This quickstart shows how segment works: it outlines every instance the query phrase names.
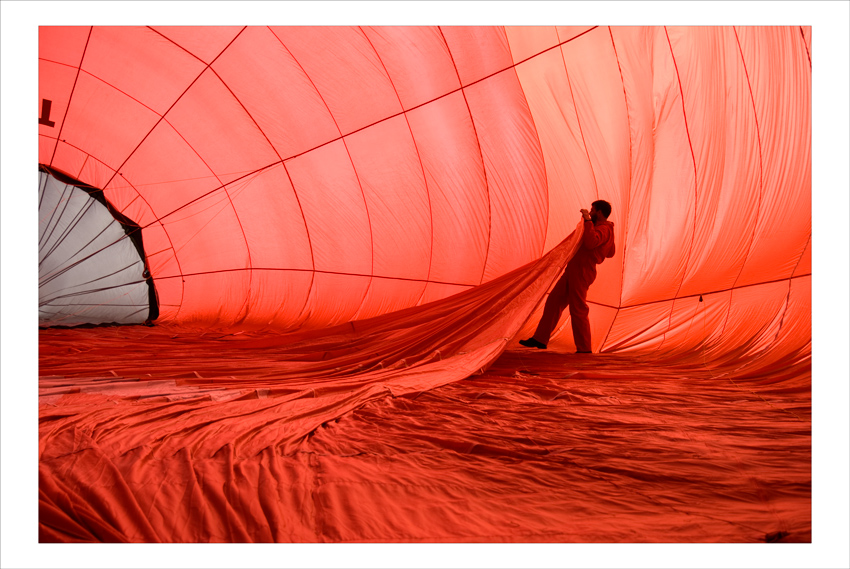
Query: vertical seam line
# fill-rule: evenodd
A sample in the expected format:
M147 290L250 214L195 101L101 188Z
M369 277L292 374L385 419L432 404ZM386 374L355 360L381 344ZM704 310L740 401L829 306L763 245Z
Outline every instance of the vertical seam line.
M691 239L685 264L683 274L671 305L667 328L663 334L662 339L656 348L657 353L666 341L666 335L670 330L672 326L672 321L675 308L675 302L682 288L688 269L693 249L695 237L699 190L698 187L698 175L692 141L690 135L681 78L670 38L669 37L668 27L664 26L665 35L670 51L671 59L674 65L676 72L677 84L679 88L683 119L686 132L688 138L689 148L692 159L694 179L694 204Z
M424 166L406 110L391 76L377 50L362 25L360 29L382 66L383 70L392 86L397 98L410 134L412 143L413 143L422 176L422 180L425 190L428 203L430 228L430 240L428 268L424 285L415 304L418 306L421 302L430 281L433 260L434 238L434 224L432 202L424 169Z
M534 131L540 158L543 168L545 190L545 204L544 227L538 256L544 256L548 233L548 225L550 208L549 195L550 189L549 185L548 172L539 133L521 80L517 71L517 67L521 62L517 62L512 64L512 69L518 85L523 95L523 100L526 104L531 122ZM504 26L502 28L513 63L513 53L510 47L510 41ZM560 45L560 38L555 27L557 41Z
M741 60L741 65L746 77L756 131L758 149L759 165L759 185L758 204L756 208L756 218L750 238L747 251L738 274L731 288L730 298L720 335L722 336L726 329L731 311L732 297L738 281L746 265L751 252L758 224L759 217L761 212L761 204L764 190L763 169L763 155L760 137L760 127L754 99L754 96L740 40L735 27L733 25L732 30L735 36L736 42Z
M327 102L309 75L292 52L276 34L269 28L272 33L277 39L281 45L289 54L310 83L324 105L340 136L339 140L342 142L344 147L360 190L363 201L366 214L370 237L370 277L361 304L371 288L374 270L374 241L371 224L371 218L368 205L358 173L345 140L346 136L343 135L340 127ZM306 309L313 291L313 281L311 281L311 288L302 311Z
M475 122L466 94L466 89L461 78L453 55L451 49L446 40L441 27L437 26L439 31L448 52L460 84L460 91L464 99L470 119L476 142L481 160L481 169L484 176L488 210L488 223L487 246L479 284L483 284L489 257L492 233L492 212L489 183L486 166L484 162L483 153Z
M76 87L76 85L82 70L82 64L86 54L88 45L93 31L93 26L90 26L88 34L79 65L78 64L73 86L69 95L68 101L60 128L56 138L57 141L54 147L49 164L51 168L60 142L62 142L61 135L64 128L71 105Z
M623 73L611 27L608 26L609 34L617 63L623 89L624 101L628 127L629 147L629 169L628 202L631 206L631 195L633 179L633 165L631 131L631 118L626 89ZM620 280L620 292L617 310L600 347L600 352L602 351L610 335L612 329L621 309L623 296L623 283L625 272L627 246L629 234L629 216L626 215L624 221L624 232L623 239L624 243L621 247L622 261Z

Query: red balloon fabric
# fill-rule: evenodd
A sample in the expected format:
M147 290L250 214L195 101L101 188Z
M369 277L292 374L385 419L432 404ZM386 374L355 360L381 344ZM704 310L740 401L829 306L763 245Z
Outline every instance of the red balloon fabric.
M673 503L695 499L688 476L711 482L711 467L687 462L695 439L717 451L709 459L736 500L767 509L756 514L722 503L732 521L683 529L676 541L810 540L811 192L811 27L99 27L39 28L39 166L93 192L126 222L123 231L92 248L92 225L62 222L65 258L39 269L43 281L67 274L77 303L47 312L40 319L40 539L46 541L664 541L690 514L711 518L712 505L684 514ZM580 210L599 198L611 202L617 254L601 264L588 296L593 352L615 358L595 364L563 355L576 350L565 310L545 353L523 351L517 341L532 334L546 296L581 242ZM645 432L581 459L582 430L641 429L640 402L656 380L683 405L715 410L656 441ZM564 525L570 517L548 511L546 493L566 466L587 468L566 482L593 494L601 477L621 490L602 495L599 513L630 520L616 533L568 496L561 505L590 525ZM746 486L755 467L779 474L780 464L762 464L756 450L772 444L761 428L776 428L787 436L783 452L797 461L779 495L765 497L772 480ZM415 457L424 447L404 443L406 419L416 441L440 441L434 472L469 469L426 490L428 465ZM486 415L514 434L504 439L447 443L451 428L477 430ZM312 451L336 457L374 453L368 429L387 432L384 444L401 451L369 461L309 458ZM571 404L614 405L623 400L630 408L605 419L577 414ZM638 534L641 516L622 504L632 490L657 517L645 534ZM152 328L59 330L56 325L135 323L147 319ZM745 399L753 424L719 410L726 397ZM39 210L46 234L67 205L58 197ZM554 429L569 417L571 438L522 430L522 420ZM521 477L535 497L527 514L500 493L522 493ZM441 505L417 512L402 506L419 491ZM390 473L402 477L399 488L371 486L360 503L355 493ZM131 236L140 237L141 262L131 265L121 260ZM598 462L631 446L640 466ZM669 501L634 483L642 469L647 485L674 485ZM737 448L732 424L753 436L753 448ZM107 275L129 266L130 282L104 285ZM595 393L570 382L583 377L603 383ZM39 304L54 308L56 292L44 289ZM84 259L101 273L66 270ZM462 526L463 516L483 521L479 533ZM614 383L635 373L631 394ZM443 424L428 435L429 408ZM508 508L508 526L498 522L498 508ZM479 489L461 490L484 477Z
M487 282L543 255L570 234L581 209L597 198L612 202L618 255L601 266L598 282L590 291L595 351L694 345L703 339L689 325L699 313L719 335L711 341L724 351L751 342L783 351L804 350L809 343L811 270L811 29L803 27L658 27L572 28L550 27L323 28L41 27L39 41L39 95L43 114L39 126L39 162L102 190L107 201L141 228L147 260L157 292L160 322L304 329L325 327L426 303Z

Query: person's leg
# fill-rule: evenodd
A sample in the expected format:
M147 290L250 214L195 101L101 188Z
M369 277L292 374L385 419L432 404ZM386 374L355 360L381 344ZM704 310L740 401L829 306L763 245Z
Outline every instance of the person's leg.
M577 275L570 280L567 289L567 301L569 305L573 335L577 352L591 352L591 334L589 320L589 308L586 301L587 293L590 285L595 278L595 274L591 276L585 274L581 275Z
M557 282L547 298L542 315L532 339L544 345L547 345L552 332L555 328L561 315L567 304L567 276L565 272Z

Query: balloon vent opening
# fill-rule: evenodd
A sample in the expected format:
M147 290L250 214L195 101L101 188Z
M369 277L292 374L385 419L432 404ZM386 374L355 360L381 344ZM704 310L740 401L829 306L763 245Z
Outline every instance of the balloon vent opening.
M140 226L113 207L100 190L41 164L39 170L39 327L137 324L150 323L158 317L159 312L155 287L145 263L145 256Z

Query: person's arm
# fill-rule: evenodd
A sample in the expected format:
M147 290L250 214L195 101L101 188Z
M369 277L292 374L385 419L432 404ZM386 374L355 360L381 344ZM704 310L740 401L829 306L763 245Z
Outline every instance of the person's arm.
M611 227L607 224L600 224L599 226L595 226L590 220L585 219L583 239L584 246L590 249L593 249L608 242L611 237Z

